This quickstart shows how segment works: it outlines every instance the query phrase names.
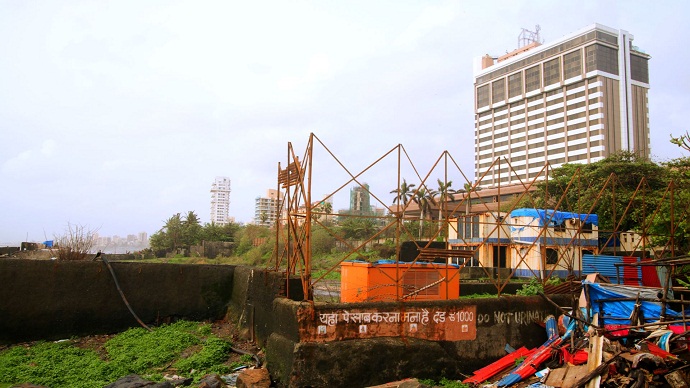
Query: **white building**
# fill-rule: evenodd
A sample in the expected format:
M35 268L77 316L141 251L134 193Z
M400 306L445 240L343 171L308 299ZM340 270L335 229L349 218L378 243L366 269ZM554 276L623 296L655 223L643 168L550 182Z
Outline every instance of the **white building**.
M230 198L231 188L231 180L227 177L216 177L211 187L211 203L210 216L211 222L217 225L225 225L232 221L229 215Z
M265 197L256 197L255 202L255 209L254 222L256 225L269 226L267 227L274 226L279 216L280 205L280 201L282 194L280 191L273 189L268 189Z
M485 187L516 184L538 178L543 179L546 174L540 173L547 164L553 169L565 163L593 163L619 151L631 151L645 158L650 156L649 124L647 99L649 87L648 55L632 44L633 36L625 30L618 30L598 24L594 24L548 44L541 44L538 39L494 60L489 54L476 60L474 78L475 102L475 176L478 180L487 173L480 184Z

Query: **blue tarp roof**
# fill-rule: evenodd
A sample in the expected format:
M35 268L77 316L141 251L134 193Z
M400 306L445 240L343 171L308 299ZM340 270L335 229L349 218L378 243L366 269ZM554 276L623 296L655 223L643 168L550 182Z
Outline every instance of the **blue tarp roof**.
M609 323L624 324L630 324L630 317L635 307L635 301L618 301L620 300L611 301L611 299L618 299L630 297L621 292L617 292L610 287L597 283L593 283L587 280L583 280L583 285L589 285L589 296L592 307L597 312L600 306L599 302L601 301L601 308L605 314L605 319L609 319ZM646 321L658 321L661 315L661 304L656 302L642 301L641 306L642 313ZM681 314L668 308L665 310L667 317L677 318L681 317Z
M529 208L521 208L511 211L510 217L521 217L523 216L536 218L540 218L540 225L544 225L545 222L550 220L554 223L558 225L562 224L565 220L577 218L586 223L590 223L598 227L598 215L594 214L580 214L576 213L559 211Z

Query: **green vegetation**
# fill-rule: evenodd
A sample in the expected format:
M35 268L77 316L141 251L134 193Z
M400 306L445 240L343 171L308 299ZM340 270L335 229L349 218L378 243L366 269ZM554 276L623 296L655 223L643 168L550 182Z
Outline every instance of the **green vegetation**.
M432 379L419 379L419 382L425 385L432 386L437 386L449 388L470 388L470 385L461 382L457 380L450 380L446 378L442 378L441 380L437 382Z
M628 152L620 152L598 162L583 165L577 164L566 164L552 171L548 180L537 183L537 190L523 199L517 207L554 208L584 214L597 214L599 218L599 237L606 237L618 232L633 231L650 236L652 244L658 246L667 246L668 251L674 250L676 255L690 252L690 218L687 211L687 205L690 201L690 158L682 158L660 163L653 162ZM673 213L675 228L671 230L671 217Z
M479 294L473 294L460 296L460 299L470 299L489 298L495 298L498 296L495 294L486 293L483 293Z
M133 328L113 337L102 346L105 353L102 359L96 350L77 347L75 340L60 342L38 342L31 346L18 345L0 352L0 387L24 383L29 383L54 387L88 387L103 386L129 374L138 374L148 379L162 381L163 373L174 373L187 377L192 377L197 381L204 375L210 373L224 374L240 364L228 364L231 348L230 343L212 334L208 324L184 321L172 324L159 327L150 332L142 328Z
M539 279L535 278L531 278L528 283L525 283L521 288L516 291L516 295L521 296L532 296L537 295L544 292L544 288L542 284Z

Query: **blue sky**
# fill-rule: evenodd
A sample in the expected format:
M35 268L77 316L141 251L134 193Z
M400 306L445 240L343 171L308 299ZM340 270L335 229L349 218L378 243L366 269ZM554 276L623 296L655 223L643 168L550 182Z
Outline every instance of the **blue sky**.
M688 155L669 143L669 136L687 131L683 107L690 106L687 40L690 30L686 19L690 5L681 1L595 1L573 2L539 1L144 1L28 1L0 0L0 145L0 211L0 245L42 240L62 234L68 223L84 225L104 235L124 235L141 231L155 233L172 214L194 210L204 223L209 221L210 186L215 176L228 176L232 180L231 213L240 222L251 222L255 198L276 185L276 164L285 162L288 141L301 152L312 132L350 169L357 171L400 143L424 171L447 149L470 179L473 174L473 59L484 54L501 55L516 48L520 30L540 25L543 40L549 42L596 22L629 32L635 36L634 44L651 55L649 104L652 154L657 161ZM387 194L394 186L374 173L366 178L374 191ZM325 178L314 185L314 195L330 193L343 179L328 183ZM335 209L348 207L346 191L335 197ZM324 171L330 163L316 161Z

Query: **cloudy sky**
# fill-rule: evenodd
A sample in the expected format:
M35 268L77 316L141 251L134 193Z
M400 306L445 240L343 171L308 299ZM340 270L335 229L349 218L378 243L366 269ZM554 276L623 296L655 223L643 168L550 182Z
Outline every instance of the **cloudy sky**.
M63 233L68 223L85 226L107 236L157 231L176 212L195 211L203 222L209 222L210 186L216 175L232 179L231 215L241 222L251 222L255 198L276 186L276 165L286 162L289 141L302 154L311 132L352 172L357 172L400 143L423 173L446 150L471 180L473 173L473 59L487 53L498 56L516 48L520 31L540 25L542 38L547 43L596 22L634 34L634 44L651 55L649 106L653 159L660 161L684 155L680 149L670 144L668 135L684 133L688 128L685 112L690 105L687 39L690 35L690 3L685 1L308 1L60 1L0 0L0 246L47 239ZM326 174L314 187L315 196L329 193L348 180L326 152L317 151L315 170ZM387 194L393 187L380 176L398 174L394 170L363 176L376 192ZM347 189L335 196L334 209L347 208Z

